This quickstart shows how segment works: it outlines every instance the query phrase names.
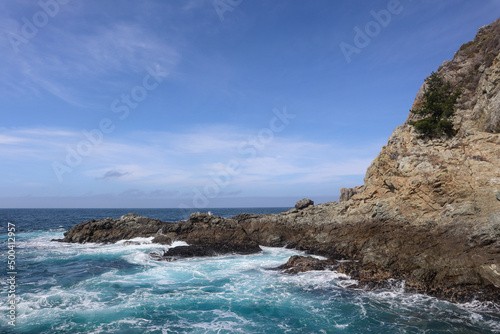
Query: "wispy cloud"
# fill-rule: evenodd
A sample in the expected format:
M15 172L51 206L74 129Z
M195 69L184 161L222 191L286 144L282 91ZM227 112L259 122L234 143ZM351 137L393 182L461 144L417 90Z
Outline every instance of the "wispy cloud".
M314 185L327 187L328 182L336 182L346 175L363 175L372 159L377 155L379 146L374 144L366 147L344 147L306 141L291 137L282 137L276 138L253 156L243 154L236 149L253 133L247 129L227 128L222 134L219 127L206 127L183 133L164 132L147 135L143 133L129 134L127 138L108 138L100 145L96 147L88 157L83 157L82 163L71 172L79 183L73 185L76 192L79 187L84 188L95 182L97 187L106 180L107 190L125 188L151 192L160 187L176 192L183 191L188 192L194 187L202 187L211 182L215 176L231 173L231 186L223 191L231 192L258 187L265 188L277 188L292 185ZM68 147L82 139L81 133L60 129L31 128L13 130L3 129L0 133L0 153L5 161L15 164L24 164L28 161L35 170L43 166L48 169L53 160L65 164ZM238 166L238 172L228 170L234 161ZM158 197L162 193L153 193ZM53 183L57 182L54 176Z
M67 143L77 139L79 135L77 132L68 131L63 129L45 128L24 128L12 129L0 128L0 155L6 160L18 161L20 163L29 160L34 160L43 161L55 159L60 151L62 151Z
M0 145L5 144L14 144L23 142L25 139L23 138L10 135L4 135L0 134Z
M16 54L5 38L0 47L3 59L0 69L3 74L0 82L5 94L33 93L38 94L45 91L69 103L79 106L89 105L91 97L100 97L103 92L116 91L129 87L131 83L124 78L124 74L130 78L132 74L143 75L147 66L157 68L168 74L180 59L178 47L172 42L158 36L158 34L133 21L93 22L86 23L77 30L74 26L74 21L81 22L86 12L91 11L92 4L82 4L78 11L62 11L58 14L57 23L49 24L35 37L27 43L19 46L19 50ZM17 19L9 16L4 12L0 19L4 34L21 34L21 16ZM30 11L40 10L34 3Z

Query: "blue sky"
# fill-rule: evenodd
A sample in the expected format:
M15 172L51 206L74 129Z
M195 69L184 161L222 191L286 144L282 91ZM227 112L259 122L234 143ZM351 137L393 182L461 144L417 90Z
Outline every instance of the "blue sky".
M180 207L195 208L235 206L293 206L296 200L307 196L318 203L337 199L341 188L362 184L366 169L386 142L393 129L404 122L416 93L425 78L445 60L450 60L461 45L472 39L480 27L496 20L500 13L500 1L479 1L355 1L171 0L120 1L116 0L19 0L0 2L0 46L2 54L0 84L1 121L0 126L0 207Z

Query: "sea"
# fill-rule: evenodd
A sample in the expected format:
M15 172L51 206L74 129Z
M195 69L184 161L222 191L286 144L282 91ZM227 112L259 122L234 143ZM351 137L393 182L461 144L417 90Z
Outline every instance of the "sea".
M276 268L286 262L290 256L303 253L293 249L262 247L262 253L250 255L228 255L205 258L190 258L171 262L157 261L149 254L161 252L166 246L151 243L149 238L135 239L136 243L119 242L109 245L91 244L71 244L52 241L63 237L63 233L78 223L94 218L119 217L130 212L170 222L186 219L187 211L178 209L0 209L0 270L2 277L0 296L0 333L269 333L500 333L500 309L498 305L475 302L461 304L451 303L421 294L404 292L404 282L395 282L391 288L373 291L353 288L354 280L334 271L314 271L293 275L283 273ZM243 212L254 213L279 213L289 208L240 208L222 209L208 209L215 215L230 217ZM175 242L171 247L182 246L184 242Z

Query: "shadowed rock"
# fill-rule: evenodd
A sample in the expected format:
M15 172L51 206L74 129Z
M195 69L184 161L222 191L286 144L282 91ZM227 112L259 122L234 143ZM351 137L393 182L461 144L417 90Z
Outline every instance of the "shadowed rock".
M59 241L77 243L85 243L89 242L98 243L113 243L122 240L132 239L138 237L150 237L160 233L162 228L168 224L157 219L151 219L130 213L117 219L108 218L100 220L91 219L90 221L84 222L75 226L68 231L64 233L64 238Z
M261 251L259 245L249 237L241 226L236 220L223 218L201 213L195 213L190 216L190 219L184 222L172 223L163 222L157 219L152 219L134 214L128 214L117 219L108 218L101 220L92 220L76 225L64 234L64 239L60 240L64 242L85 243L89 242L100 243L112 243L122 240L132 239L138 237L153 237L152 242L162 244L169 245L175 240L188 242L189 246L182 246L169 249L164 255L168 257L174 256L178 257L205 256L233 253L244 254L255 253Z
M312 200L305 198L296 202L295 207L296 209L301 210L314 205L314 203Z
M302 272L305 272L313 270L324 270L334 265L336 261L327 260L323 260L309 256L302 256L297 255L290 257L286 264L280 266L279 269L283 270L285 273L294 274Z

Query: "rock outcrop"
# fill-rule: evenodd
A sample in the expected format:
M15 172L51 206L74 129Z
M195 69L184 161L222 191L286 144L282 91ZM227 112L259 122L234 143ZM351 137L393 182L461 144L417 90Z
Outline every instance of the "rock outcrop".
M339 202L343 202L347 201L355 195L363 191L364 186L356 186L358 187L350 188L341 188L340 192L341 192L339 199Z
M323 260L309 256L302 256L296 255L291 257L285 264L280 266L279 269L283 270L285 273L292 274L314 270L325 270L336 265L335 261L327 260Z
M89 242L102 243L113 243L120 240L126 240L138 237L149 237L160 232L165 223L157 219L152 219L143 217L130 213L117 219L108 218L101 220L97 220L91 219L90 221L84 222L75 226L65 233L65 238L59 241L78 243L85 243Z
M292 258L285 268L290 272L333 266L368 286L376 286L392 278L403 279L408 290L423 292L453 301L464 301L474 299L500 302L500 20L480 29L474 40L462 46L451 61L444 62L437 71L456 88L461 87L463 93L457 107L454 124L459 133L452 139L443 138L423 140L407 122L396 128L381 152L368 169L362 186L342 190L340 201L315 205L309 200L299 201L295 208L283 213L272 215L242 214L229 219L194 213L188 221L170 224L147 218L129 215L116 220L89 221L76 226L65 234L64 242L110 242L140 236L154 236L157 242L169 244L172 240L185 240L190 246L167 252L166 257L210 255L230 252L247 253L259 251L258 245L290 247L327 257L327 262L309 258ZM414 103L414 109L422 102L423 86L418 93ZM411 113L407 120L411 120L415 117Z
M306 208L312 205L314 205L314 201L310 200L312 199L305 198L296 202L295 207L296 209L301 210Z
M64 238L57 241L79 243L113 243L120 240L126 240L138 237L153 237L153 242L168 245L177 240L186 242L190 246L181 246L169 249L164 255L167 260L179 257L208 256L231 253L248 254L261 251L259 245L247 235L245 231L236 220L223 218L202 213L193 213L186 222L169 223L132 214L128 214L118 219L107 218L102 220L92 220L76 225L64 234Z
M256 253L261 251L259 245L256 241L251 239L238 221L234 219L226 219L208 214L198 213L193 213L188 221L172 224L168 224L162 232L173 240L181 240L187 242L190 246L183 246L169 249L165 254L166 258L177 257L208 256L231 253L246 254Z

